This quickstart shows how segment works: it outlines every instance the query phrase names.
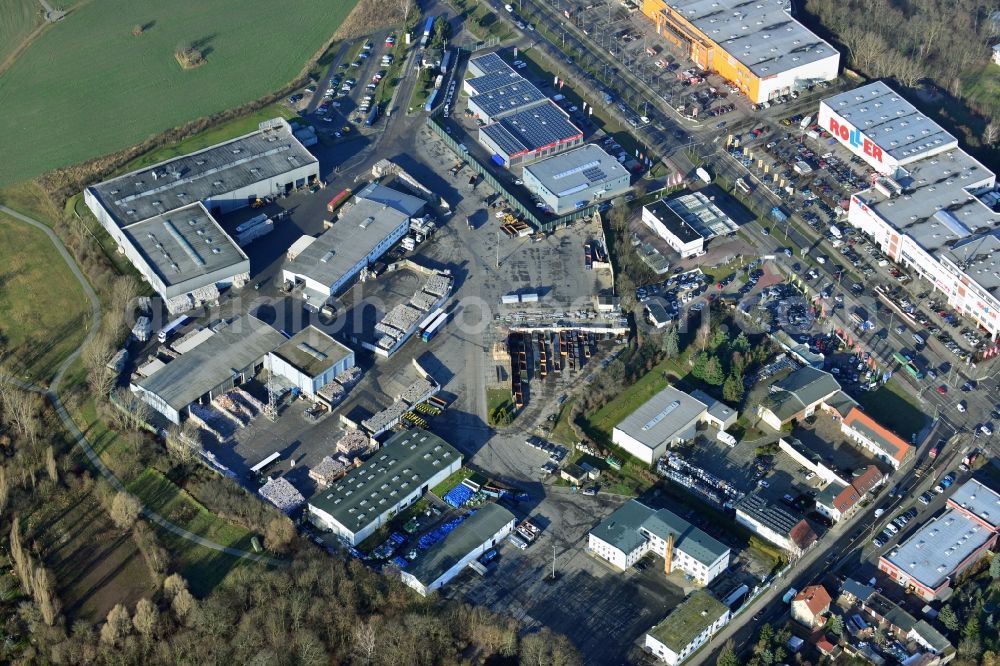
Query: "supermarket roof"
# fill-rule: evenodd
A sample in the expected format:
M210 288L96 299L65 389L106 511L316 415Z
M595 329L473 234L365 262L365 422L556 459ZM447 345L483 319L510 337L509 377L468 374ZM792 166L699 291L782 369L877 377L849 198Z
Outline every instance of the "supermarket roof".
M821 102L846 120L864 134L887 154L903 164L920 159L930 154L958 147L957 139L932 120L918 110L884 82L878 81L834 95Z
M356 532L371 522L388 507L394 506L400 497L407 495L424 484L439 471L462 457L458 451L440 437L420 428L414 428L393 435L378 452L359 467L352 470L333 487L319 492L308 501L310 505L329 514L347 529Z
M309 377L315 378L336 365L339 361L352 354L352 350L337 341L313 325L309 325L277 348L272 353L285 361Z
M626 553L632 552L646 541L643 530L651 533L665 540L669 534L673 534L675 547L706 566L710 566L730 550L726 546L680 517L666 509L655 510L636 500L630 500L592 529L590 533Z
M539 106L514 113L481 128L480 132L486 135L507 154L511 156L533 151L567 142L582 137L582 132L571 123L567 115L550 101Z
M568 196L620 177L629 175L627 170L614 158L597 145L588 144L578 148L546 158L524 168L550 192L558 197Z
M491 539L505 526L513 522L516 518L510 511L499 505L491 503L483 506L477 510L440 541L431 547L405 571L410 574L423 584L429 586L440 578L463 558Z
M521 79L517 81L512 81L503 86L484 93L475 95L470 98L469 103L474 104L489 118L495 118L520 111L529 109L544 103L547 99L540 90L528 81Z
M286 262L285 268L291 272L306 275L322 284L333 285L351 270L396 229L421 210L426 203L421 199L372 183L362 189L352 201L342 209L338 221L306 247L293 259Z
M672 439L676 434L698 419L708 409L704 403L673 387L668 386L641 405L614 428L628 435L651 449L655 449L663 443Z
M840 53L789 15L787 0L692 0L673 0L669 5L730 55L748 68L757 76L762 78L771 76L831 57L838 57Z
M487 93L509 85L513 83L526 82L524 78L512 70L506 71L490 73L485 75L466 80L464 85L474 95L479 95Z
M470 59L468 65L468 70L476 76L480 76L491 73L508 72L515 72L499 55L494 52L490 52Z
M199 201L204 201L279 176L297 168L319 162L294 136L290 124L279 118L260 124L265 128L193 153L155 164L89 187L120 228Z
M950 509L943 514L928 521L915 533L882 558L926 587L935 590L964 562L992 538L992 533L982 525L955 509Z
M976 479L971 479L958 487L949 499L948 504L976 517L988 525L990 529L996 531L1000 526L1000 494Z
M971 192L982 188L991 189L995 181L995 175L971 156L960 149L954 149L905 165L905 171L897 175L896 181L902 189L901 194L888 197L872 187L857 196L859 203L872 209L893 227L909 236L931 254L946 253L953 247L957 256L965 254L956 248L973 239L977 235L1000 227L1000 215L989 208Z
M664 620L650 630L649 634L675 653L680 653L706 629L729 612L728 608L708 592L699 588L676 606Z
M233 377L234 371L241 371L257 362L285 341L285 337L272 327L250 315L246 315L219 329L214 336L164 366L147 378L140 380L137 384L142 389L159 397L176 410L183 409L206 393Z
M221 269L246 264L241 272L249 272L249 258L212 217L200 202L196 202L143 220L122 229L124 234L166 285L180 284L202 276L209 277Z

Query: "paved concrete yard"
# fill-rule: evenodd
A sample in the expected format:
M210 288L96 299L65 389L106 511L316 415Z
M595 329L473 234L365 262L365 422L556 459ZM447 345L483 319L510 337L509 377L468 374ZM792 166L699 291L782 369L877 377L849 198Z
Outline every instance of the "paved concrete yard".
M587 534L593 526L620 505L621 498L584 497L562 489L551 489L534 514L541 525L548 524L538 541L522 552L506 542L500 547L499 567L483 578L468 570L445 589L446 594L510 614L530 625L544 625L567 635L574 643L587 664L623 664L632 643L660 620L683 598L682 579L676 575L667 580L662 573L662 560L653 559L646 572L618 572L586 551ZM553 544L555 548L557 580L553 583L546 580L552 569Z

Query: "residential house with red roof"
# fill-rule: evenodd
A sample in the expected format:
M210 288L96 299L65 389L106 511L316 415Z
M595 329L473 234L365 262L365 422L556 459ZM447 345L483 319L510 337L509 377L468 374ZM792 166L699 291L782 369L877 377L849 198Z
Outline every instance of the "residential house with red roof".
M855 444L870 452L881 462L890 465L893 469L897 469L914 456L914 447L909 444L879 424L869 416L855 406L842 421L841 426L842 433Z
M820 626L825 622L825 616L829 611L832 600L831 596L822 585L811 585L804 588L791 600L791 617L807 627L814 628Z

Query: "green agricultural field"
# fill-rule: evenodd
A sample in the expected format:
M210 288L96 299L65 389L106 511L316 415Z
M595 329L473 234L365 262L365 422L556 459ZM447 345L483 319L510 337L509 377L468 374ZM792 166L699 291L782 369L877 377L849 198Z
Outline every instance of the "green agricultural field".
M291 81L330 37L355 5L356 0L331 3L320 0L289 0L279 3L256 0L91 0L43 33L0 78L0 136L4 137L4 159L0 161L0 186L25 180L53 168L72 164L121 149L185 122L259 98ZM193 45L206 57L205 65L182 71L173 55L180 45ZM134 37L133 26L143 26L143 33Z
M0 71L2 71L3 65L7 58L11 55L43 20L40 3L36 0L4 0L0 5Z
M8 216L0 214L0 349L9 352L8 364L16 371L38 380L46 380L53 374L59 363L81 343L88 323L89 309L80 286L48 238L42 232Z

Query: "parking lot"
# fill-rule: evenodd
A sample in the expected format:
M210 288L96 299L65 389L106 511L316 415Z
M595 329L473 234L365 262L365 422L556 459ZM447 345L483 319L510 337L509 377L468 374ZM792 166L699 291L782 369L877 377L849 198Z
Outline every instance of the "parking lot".
M618 572L586 551L588 531L618 506L622 500L602 496L587 497L554 487L533 513L532 521L545 527L539 540L522 551L505 542L501 547L498 567L483 578L468 569L445 590L446 595L510 614L533 628L544 626L568 636L588 664L609 664L624 663L632 642L664 617L684 597L683 578L676 574L664 577L661 560L652 557L645 571ZM553 567L553 555L557 577L554 582L548 579Z

